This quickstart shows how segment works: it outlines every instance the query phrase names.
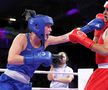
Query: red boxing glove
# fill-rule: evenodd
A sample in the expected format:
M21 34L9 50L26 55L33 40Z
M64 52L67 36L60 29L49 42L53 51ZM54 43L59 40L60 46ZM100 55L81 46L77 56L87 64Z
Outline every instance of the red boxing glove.
M94 43L91 39L89 39L85 33L77 29L74 29L73 31L69 36L70 41L72 42L74 42L72 41L77 42L83 45L88 48L91 48Z

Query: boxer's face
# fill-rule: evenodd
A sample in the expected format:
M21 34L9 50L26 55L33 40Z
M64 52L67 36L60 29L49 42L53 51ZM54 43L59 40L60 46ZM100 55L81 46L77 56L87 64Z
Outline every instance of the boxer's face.
M47 40L52 30L50 23L49 25L48 23L45 27L45 40Z
M105 16L105 20L104 18L105 22L108 21L108 8L105 8L104 12L103 13Z

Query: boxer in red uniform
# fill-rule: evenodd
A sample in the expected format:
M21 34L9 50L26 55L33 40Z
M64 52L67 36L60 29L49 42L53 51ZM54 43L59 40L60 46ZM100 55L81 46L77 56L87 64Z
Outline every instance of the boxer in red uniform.
M84 90L108 90L108 2L107 0L104 6L105 9L103 13L104 15L104 23L105 21L104 27L100 30L95 30L94 34L94 38L93 40L89 39L85 33L81 31L81 29L80 28L74 29L72 33L69 36L69 37L71 41L72 42L79 43L90 49L95 52L96 52L96 64L98 64L98 67L91 76L86 85Z

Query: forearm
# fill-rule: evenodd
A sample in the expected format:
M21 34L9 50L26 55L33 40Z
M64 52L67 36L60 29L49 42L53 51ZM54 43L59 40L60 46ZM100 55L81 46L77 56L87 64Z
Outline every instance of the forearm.
M73 80L73 76L72 78L64 77L62 78L58 77L60 78L55 78L54 81L65 83L69 83Z
M102 45L98 44L94 44L91 48L91 50L95 52L104 56L107 56L108 54L108 48Z
M103 34L104 30L105 29L100 29L102 30L95 30L94 32L94 36L93 41L96 43L98 43L98 41L101 35Z
M57 37L60 38L60 43L70 42L69 41L69 37L68 39L69 33L65 34Z
M59 36L50 36L47 41L48 43L48 45L53 45L63 43L69 42L69 36L68 38L69 33Z
M68 33L66 34L65 34L62 36L63 42L69 42L70 41L68 35L69 37L69 33Z
M54 74L53 73L49 73L47 76L48 80L51 81L54 79ZM50 70L50 71L54 71L54 68L52 64Z
M93 41L96 43L98 43L99 37L94 36Z
M48 74L47 77L49 81L53 81L54 79L54 74Z

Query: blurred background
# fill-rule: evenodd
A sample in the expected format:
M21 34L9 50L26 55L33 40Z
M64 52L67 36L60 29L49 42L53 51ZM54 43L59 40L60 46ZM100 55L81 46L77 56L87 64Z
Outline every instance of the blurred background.
M8 51L14 38L18 33L22 32L26 32L27 25L23 16L22 15L25 9L30 9L35 10L37 14L43 14L51 16L54 20L54 25L52 28L53 30L51 34L55 36L61 35L66 33L69 32L76 27L81 27L87 24L90 20L94 19L97 13L102 13L104 9L103 6L106 0L1 0L0 5L0 68L6 68L7 59ZM91 51L83 46L79 44L73 44L69 42L68 43L56 45L54 46L50 46L46 49L53 53L57 53L61 51L62 51L66 52L69 57L69 60L68 65L73 68L74 72L77 72L78 68L92 68L96 69L97 67L97 65L95 63L95 53ZM46 75L34 75L32 79L30 80L33 82L33 86L36 87L49 87L49 83L50 83L47 79ZM70 85L70 87L77 87L77 81L78 83L77 76L75 76L75 78ZM39 70L49 70L50 67L46 68L45 68L41 66L40 65ZM89 38L93 39L93 32L92 32L88 34L87 34ZM16 20L16 21L12 19L12 21L11 18L17 19Z

